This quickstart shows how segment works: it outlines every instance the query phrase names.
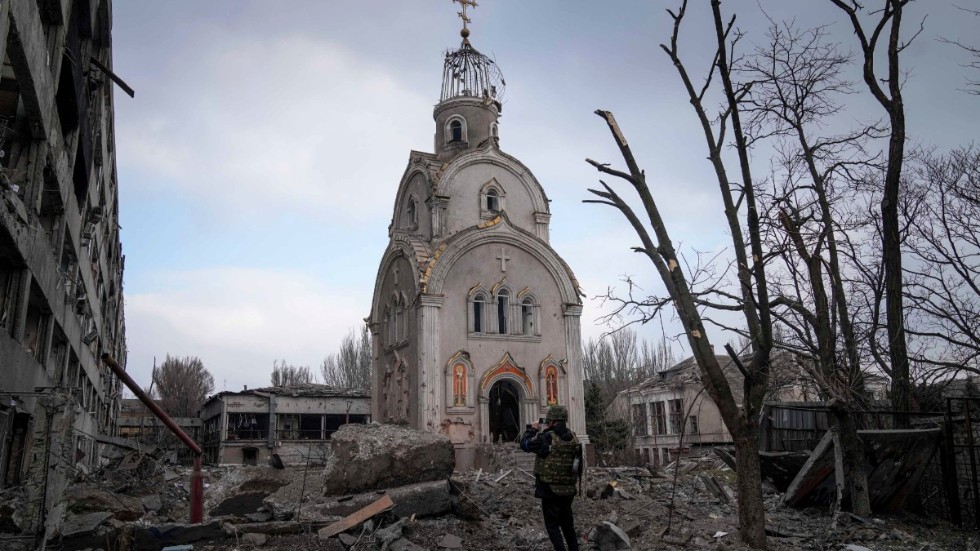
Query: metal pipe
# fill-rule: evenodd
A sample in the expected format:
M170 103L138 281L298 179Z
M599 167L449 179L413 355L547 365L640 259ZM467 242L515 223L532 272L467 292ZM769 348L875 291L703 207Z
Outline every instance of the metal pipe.
M143 404L195 454L194 469L191 476L190 523L195 524L203 521L203 482L201 478L201 460L202 448L165 412L155 403L108 353L103 353L101 357L102 361L134 394Z

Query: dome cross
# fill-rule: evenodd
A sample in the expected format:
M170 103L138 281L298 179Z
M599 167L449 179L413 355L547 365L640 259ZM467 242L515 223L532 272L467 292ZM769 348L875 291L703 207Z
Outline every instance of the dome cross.
M471 22L470 18L466 14L467 7L475 8L479 6L475 0L453 0L453 2L461 4L462 11L456 12L463 22L463 28L461 31L461 35L464 39L468 37L470 33L466 25Z

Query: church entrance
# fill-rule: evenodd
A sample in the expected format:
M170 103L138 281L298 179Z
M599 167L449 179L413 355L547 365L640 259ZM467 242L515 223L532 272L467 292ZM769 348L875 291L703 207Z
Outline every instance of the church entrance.
M492 443L516 442L521 435L520 414L521 391L518 385L507 379L502 379L492 385L489 394L489 426Z

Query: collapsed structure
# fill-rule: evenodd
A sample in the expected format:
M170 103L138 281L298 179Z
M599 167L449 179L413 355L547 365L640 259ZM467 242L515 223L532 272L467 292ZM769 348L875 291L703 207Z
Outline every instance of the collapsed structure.
M585 430L580 325L582 306L579 287L570 268L549 244L550 201L528 167L500 149L499 122L505 83L495 62L472 47L464 25L461 47L446 53L441 95L433 114L436 123L433 153L412 151L397 190L387 246L378 269L369 322L374 337L373 416L380 422L404 422L420 430L445 433L455 444L459 466L473 465L478 444L515 439L524 425L543 416L550 405L561 404L569 407L571 429L584 438Z
M220 392L208 398L201 410L203 425L201 440L206 461L212 464L234 464L255 465L267 463L275 453L283 463L307 463L322 464L329 454L329 439L342 425L352 423L366 423L370 421L370 395L365 390L339 388L317 384L296 384L294 385Z
M0 2L0 58L4 59L0 81L0 476L6 504L0 514L4 540L32 540L43 526L47 510L58 501L68 479L79 470L97 464L100 453L99 440L112 436L119 409L119 382L97 361L99 352L108 352L125 364L126 351L122 288L124 260L119 239L117 178L114 141L112 67L110 0L80 0L53 2Z

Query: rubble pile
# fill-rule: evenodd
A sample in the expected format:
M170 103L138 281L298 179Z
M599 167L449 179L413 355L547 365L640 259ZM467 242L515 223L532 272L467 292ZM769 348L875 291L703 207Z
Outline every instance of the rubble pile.
M336 445L334 460L325 467L211 467L206 474L206 522L192 526L181 524L187 514L187 470L177 467L150 470L118 487L109 486L110 475L75 486L62 524L49 537L49 547L64 549L114 549L160 549L168 545L189 544L195 550L269 549L351 551L534 550L551 548L543 526L539 500L533 497L533 474L521 454L501 454L491 470L452 471L452 449L445 438L397 427L361 427L363 434L346 433ZM589 468L573 507L583 549L610 551L622 549L704 549L747 550L739 541L734 471L716 456L684 458L658 471L638 467ZM767 483L765 493L770 548L777 551L804 550L872 549L876 551L970 549L977 546L977 536L924 517L899 516L865 519L843 514L834 525L828 508L797 510L782 505L783 494Z

